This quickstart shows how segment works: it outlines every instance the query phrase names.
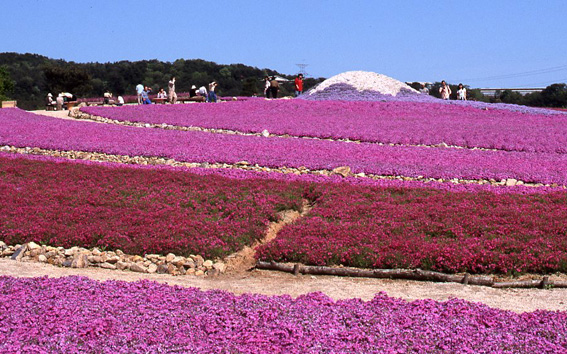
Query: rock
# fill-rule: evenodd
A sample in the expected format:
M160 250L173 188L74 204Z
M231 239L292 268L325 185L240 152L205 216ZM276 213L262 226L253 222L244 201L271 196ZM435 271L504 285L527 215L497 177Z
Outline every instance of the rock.
M101 255L101 251L97 248L95 248L97 247L93 248L92 252L91 252L93 256L99 256Z
M185 275L186 273L186 272L185 268L181 265L182 266L177 267L177 274L181 275Z
M183 257L178 256L169 262L171 263L178 267L183 265L185 262L187 260Z
M351 173L351 168L348 166L341 166L332 170L332 174L336 174L346 177Z
M71 265L72 268L84 268L88 267L88 256L85 254L77 254L73 259Z
M116 256L111 256L106 259L106 262L113 264L114 264L120 261L120 257ZM104 258L103 256L102 258Z
M103 263L102 258L103 257L97 256L88 256L88 261L92 263Z
M130 270L134 272L145 273L147 272L147 268L142 265L143 264L138 263L134 263L130 265Z
M176 254L170 253L166 255L166 262L170 263L171 262L175 259L176 256L174 255Z
M507 179L505 183L506 186L515 186L517 182L517 180L515 179L509 178L511 179Z
M148 266L147 272L148 270L148 273L156 273L158 268L158 266L156 264L152 263Z
M203 265L204 261L203 257L199 255L195 255L197 256L192 256L194 262L197 268Z
M129 269L130 265L130 264L126 262L119 261L115 263L117 264L116 265L117 269L124 270L125 270Z
M60 264L64 267L71 267L72 265L72 260L68 259L69 260L65 260Z
M33 250L41 248L41 246L40 246L34 242L29 242L27 245L27 246L29 250Z
M226 264L225 264L221 262L218 262L213 264L213 269L215 269L219 271L220 273L224 273L226 269Z
M38 261L42 263L46 263L47 262L47 258L46 256L42 254L43 255L39 255L38 260Z
M27 247L28 246L24 245L16 249L15 250L11 257L12 260L21 261L27 249Z
M31 257L35 257L42 253L42 249L40 248L36 248L29 251L30 258Z
M195 273L196 271L196 269L194 268L188 268L186 271L186 275L190 275Z
M140 256L138 255L134 255L136 256L132 257L131 261L135 263L142 262L145 260Z
M2 252L2 256L5 257L12 256L14 254L14 250L12 249L6 249Z
M203 264L203 266L207 268L207 269L211 269L213 266L213 262L210 260L206 260Z
M188 269L191 268L195 268L196 266L194 262L192 261L194 260L187 260L183 265L184 267Z
M110 269L114 270L118 268L117 267L116 265L105 262L103 264L102 262L99 266L104 269Z
M0 250L2 250L6 248L7 248L7 244L3 241L0 241Z
M150 260L152 261L157 260L161 257L159 255L155 254L148 254L147 256L146 254L146 259Z
M269 131L265 129L264 129L261 134L262 134L263 137L269 137Z
M160 264L162 265L157 266L157 271L155 271L159 274L167 274L168 272L168 266L164 264Z
M200 270L197 270L195 273L196 276L203 276L205 274L204 271Z
M240 165L242 165L247 166L251 164L247 161L243 160L244 161L240 161L235 164Z
M115 252L116 255L119 256L123 256L124 254L124 252L119 249L118 248Z
M167 271L169 274L176 275L177 273L177 266L176 268L173 264L169 263L168 265L167 263Z

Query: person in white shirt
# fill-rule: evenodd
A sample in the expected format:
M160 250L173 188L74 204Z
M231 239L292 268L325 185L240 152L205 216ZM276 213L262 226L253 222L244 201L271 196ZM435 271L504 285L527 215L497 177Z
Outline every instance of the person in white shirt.
M118 102L117 106L123 106L124 104L124 100L122 96L118 96L117 100Z
M467 100L466 96L467 96L466 92L466 88L464 88L462 83L460 83L458 87L459 87L458 91L457 92L457 96L458 100Z
M138 84L136 87L137 97L138 104L142 104L142 93L144 90L144 86L142 84Z

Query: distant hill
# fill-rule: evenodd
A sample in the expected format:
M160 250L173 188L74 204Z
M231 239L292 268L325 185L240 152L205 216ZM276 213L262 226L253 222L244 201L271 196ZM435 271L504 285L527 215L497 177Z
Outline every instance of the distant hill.
M107 89L115 95L134 94L136 85L140 83L150 86L156 92L161 87L167 88L167 84L172 76L176 76L176 92L188 92L192 85L200 86L205 85L214 80L219 83L219 95L224 96L250 96L254 94L263 95L262 78L266 75L278 75L292 80L295 75L286 75L270 69L261 69L241 64L224 65L199 59L179 59L173 62L163 62L158 60L124 61L109 63L79 63L53 59L36 54L0 53L0 66L6 69L15 85L13 91L6 95L18 101L18 106L25 109L35 109L43 107L45 97L49 91L54 94L64 91L70 92L80 97L101 97ZM293 94L293 84L288 84L281 87L282 96ZM307 89L324 79L307 79L304 84Z

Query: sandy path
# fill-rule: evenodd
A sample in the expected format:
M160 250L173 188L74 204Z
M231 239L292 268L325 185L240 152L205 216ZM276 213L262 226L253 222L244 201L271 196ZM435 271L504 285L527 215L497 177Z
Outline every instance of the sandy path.
M111 279L127 281L135 281L143 279L187 287L197 287L203 290L220 289L238 294L247 293L256 293L268 295L279 295L288 294L294 297L311 292L320 291L335 299L358 298L369 301L377 292L384 291L390 296L407 300L428 299L443 301L453 297L486 304L492 307L520 312L531 312L539 309L567 311L567 289L552 289L548 290L530 289L495 289L486 287L465 285L453 283L438 283L396 280L372 279L301 275L296 277L291 274L258 270L209 278L203 278L192 276L182 276L176 277L168 275L147 274L92 268L81 269L61 268L45 264L16 262L8 259L0 259L0 275L18 277L35 277L39 276L60 277L74 275L79 275L102 281Z

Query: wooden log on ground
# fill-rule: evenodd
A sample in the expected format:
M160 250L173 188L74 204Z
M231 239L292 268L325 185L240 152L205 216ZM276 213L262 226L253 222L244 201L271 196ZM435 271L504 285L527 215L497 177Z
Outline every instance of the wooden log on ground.
M543 280L526 280L524 281L513 281L501 282L497 282L492 285L492 287L497 288L534 288L541 287L542 281Z
M378 278L397 279L401 279L425 281L450 282L463 283L465 276L461 275L456 275L418 269L413 270L409 269L377 269L373 270L350 268L339 268L323 266L313 266L287 265L282 263L258 261L256 267L259 269L276 270L296 274L326 275L356 277ZM491 286L494 282L491 276L468 276L468 283L474 285L480 285Z

